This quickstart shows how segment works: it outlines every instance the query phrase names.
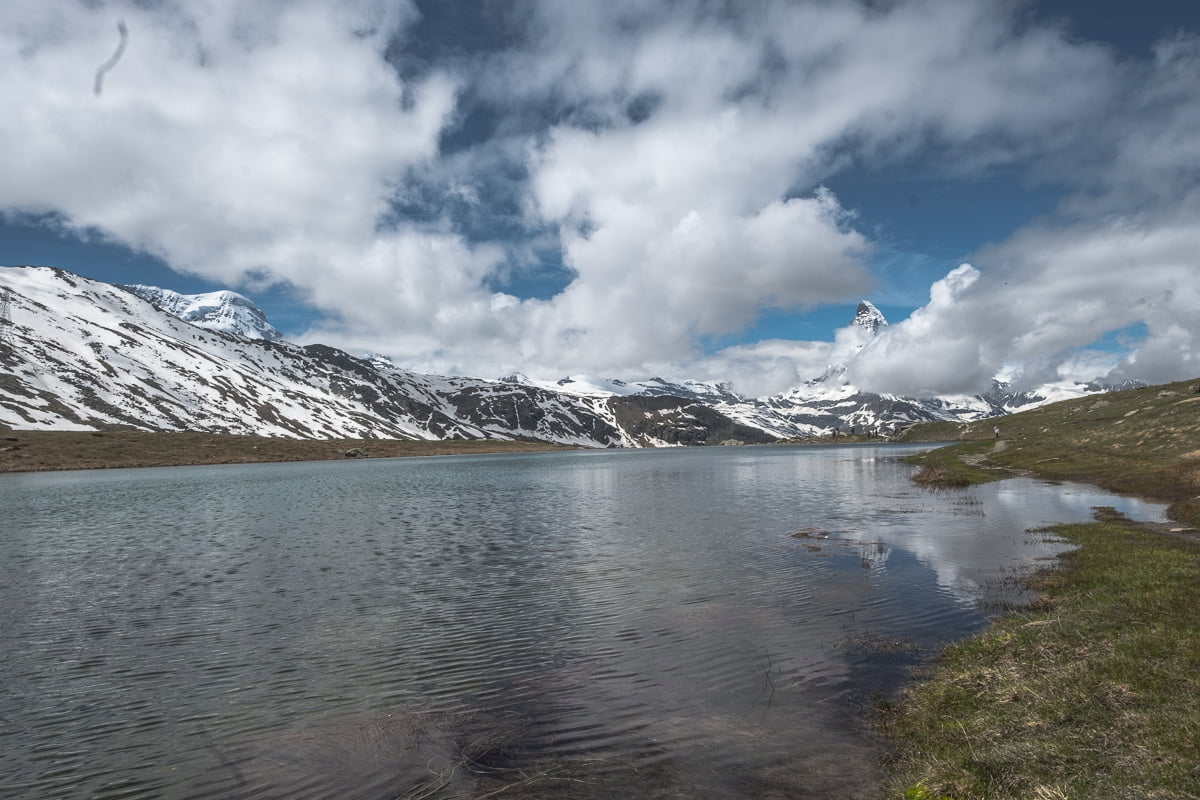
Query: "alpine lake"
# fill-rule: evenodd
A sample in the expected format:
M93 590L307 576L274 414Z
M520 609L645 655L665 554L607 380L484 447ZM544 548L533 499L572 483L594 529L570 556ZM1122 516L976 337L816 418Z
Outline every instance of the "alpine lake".
M1051 523L1087 520L1095 506L1112 506L1136 519L1163 520L1163 507L1080 486L1012 479L963 490L932 492L914 486L902 457L925 447L881 444L590 451L0 475L0 796L30 798L802 798L871 797L880 775L882 747L872 734L873 701L895 691L946 642L969 635L1021 597L1018 579L1065 547L1040 528Z

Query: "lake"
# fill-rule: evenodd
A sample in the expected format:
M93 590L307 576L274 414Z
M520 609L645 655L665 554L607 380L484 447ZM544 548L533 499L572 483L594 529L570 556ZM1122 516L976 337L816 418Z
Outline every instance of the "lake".
M693 798L850 797L868 792L879 777L879 748L870 733L872 700L893 691L942 644L978 630L1017 593L1014 579L1063 547L1033 527L1088 519L1095 505L1113 505L1133 518L1163 519L1163 507L1080 487L1014 479L966 490L933 493L913 486L901 457L922 447L880 446L785 446L603 451L0 475L0 795L30 798L434 798L467 797Z

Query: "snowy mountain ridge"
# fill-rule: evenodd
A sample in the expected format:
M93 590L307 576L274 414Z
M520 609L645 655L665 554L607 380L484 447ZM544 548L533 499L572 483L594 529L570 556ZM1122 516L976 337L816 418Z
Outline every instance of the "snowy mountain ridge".
M500 380L426 375L399 368L380 355L358 358L329 346L286 343L252 303L231 291L192 296L146 287L118 287L50 268L0 267L0 425L17 429L98 429L187 430L311 438L524 438L594 447L628 447L749 442L827 435L836 429L885 432L917 421L970 420L1001 414L1062 398L1008 393L1001 385L985 396L917 399L865 393L837 379L845 365L832 365L825 375L774 397L745 398L723 383L655 379L633 382L579 375L543 383L515 373ZM874 333L887 324L877 308L863 301L854 322Z
M281 333L268 322L266 315L247 298L233 291L225 290L202 294L186 295L156 287L140 285L125 285L121 287L149 302L157 308L183 320L205 328L239 335L252 339L278 340L283 338Z

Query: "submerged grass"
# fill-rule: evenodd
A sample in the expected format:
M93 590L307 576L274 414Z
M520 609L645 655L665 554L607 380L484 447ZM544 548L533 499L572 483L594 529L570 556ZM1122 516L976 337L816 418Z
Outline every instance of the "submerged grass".
M1042 596L1035 603L999 619L985 634L949 646L923 681L883 707L880 725L894 747L888 796L910 800L1199 798L1200 784L1200 532L1167 534L1166 527L1128 521L1110 509L1098 509L1096 523L1055 526L1052 531L1078 547L1030 580ZM991 420L965 425L915 426L904 438L908 441L959 441L912 459L923 466L917 480L933 486L961 486L1014 474L1090 482L1115 491L1168 501L1170 517L1185 525L1200 525L1200 382L1186 382L1061 403L1001 420L1002 438L996 441Z
M1062 556L1062 568L1039 575L1043 598L1032 607L999 620L986 634L949 646L929 680L906 691L883 715L884 730L896 744L892 796L940 798L1200 798L1200 631L1200 543L1162 535L1109 514L1100 523L1058 526L1054 531L1080 547Z

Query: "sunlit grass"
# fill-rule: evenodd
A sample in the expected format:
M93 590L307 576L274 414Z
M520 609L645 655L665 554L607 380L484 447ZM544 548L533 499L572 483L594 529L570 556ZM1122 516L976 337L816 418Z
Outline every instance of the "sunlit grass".
M925 800L1195 798L1200 790L1200 533L1174 535L1134 523L1102 508L1095 523L1057 526L1052 530L1077 546L1032 580L1043 597L1033 605L1001 618L986 633L948 647L928 676L884 709L882 726L895 748L889 796ZM904 438L909 441L956 441L960 443L916 456L918 482L935 486L962 486L1011 474L1090 482L1111 490L1170 502L1169 516L1183 525L1200 525L1200 394L1195 381L1069 401L1001 419L1002 437L996 441L992 421L914 427Z
M1101 523L1059 526L1055 531L1080 547L1062 557L1062 567L1038 578L1045 596L1033 607L1001 619L985 634L948 647L929 680L907 691L885 714L885 730L896 744L894 796L969 798L1194 798L1200 796L1200 651L1200 543L1149 532L1111 516Z

